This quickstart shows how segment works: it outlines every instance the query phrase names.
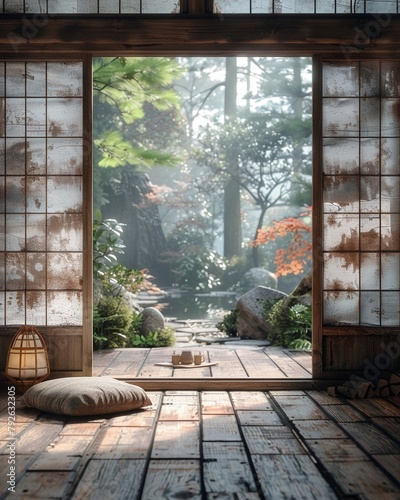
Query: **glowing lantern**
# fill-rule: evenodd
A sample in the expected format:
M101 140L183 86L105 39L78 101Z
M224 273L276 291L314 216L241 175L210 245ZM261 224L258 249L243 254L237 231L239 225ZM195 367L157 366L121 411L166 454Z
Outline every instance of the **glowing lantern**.
M47 349L43 338L33 326L21 326L12 340L8 353L5 373L8 378L14 382L17 388L22 391L43 380L49 375L50 371Z

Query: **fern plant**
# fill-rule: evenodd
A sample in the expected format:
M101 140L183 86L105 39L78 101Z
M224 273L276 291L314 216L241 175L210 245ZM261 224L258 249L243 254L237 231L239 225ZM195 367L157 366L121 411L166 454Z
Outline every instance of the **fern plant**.
M289 348L302 349L311 349L312 313L311 306L307 306L302 304L295 304L288 309L288 325L285 330L284 335L285 343Z
M176 339L175 332L172 328L166 326L165 328L150 332L145 335L135 332L132 333L130 337L130 342L133 347L146 347L150 348L155 347L172 347L175 343Z
M231 337L238 337L237 326L237 319L239 311L238 309L234 309L227 314L223 317L222 321L216 324L217 329L225 333Z

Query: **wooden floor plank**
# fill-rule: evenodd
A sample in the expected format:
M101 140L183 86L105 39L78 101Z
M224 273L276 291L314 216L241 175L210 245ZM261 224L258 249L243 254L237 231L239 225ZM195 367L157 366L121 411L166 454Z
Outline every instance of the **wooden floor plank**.
M150 427L146 428L142 427L105 427L100 430L97 435L90 448L90 453L94 454L92 458L105 460L116 459L144 459L148 454L152 437L152 430Z
M16 402L15 413L15 422L20 423L31 423L35 421L39 417L40 413L39 411L33 408L28 408L22 404L21 400ZM8 422L8 418L7 407L0 413L0 422Z
M206 391L201 393L201 410L202 414L233 414L234 410L228 392L223 391L219 392L215 391L211 392Z
M6 475L11 473L11 466L15 467L14 471L18 482L21 479L29 466L36 458L34 455L22 455L18 453L18 457L15 461L15 464L9 463L9 455L0 455L0 470L4 475L4 479L0 481L0 498L5 498L7 494L9 494L9 499L15 497L15 493L7 489L12 485L6 482L13 478L9 477L6 480Z
M331 500L336 500L337 496L332 489L319 472L317 468L308 455L253 455L252 458L257 475L259 481L265 498L276 500L300 499Z
M366 417L361 413L351 406L347 404L338 404L336 405L331 404L327 405L320 405L328 415L337 422L350 422L365 421Z
M94 351L93 356L93 369L92 367L93 376L103 376L104 372L108 367L112 365L113 361L115 361L120 354L123 349L108 349L106 350L98 350Z
M75 500L97 500L100 498L106 498L140 500L140 491L141 485L144 480L146 460L135 460L121 459L119 460L90 460L81 479L75 492L71 498Z
M363 449L372 454L400 454L400 444L387 437L385 433L374 426L372 422L358 422L356 423L345 423L341 424L344 429Z
M173 420L173 421L192 420L199 420L199 416L200 412L199 403L195 404L181 404L169 405L163 404L161 410L159 418L160 421Z
M157 425L151 456L152 459L161 459L165 460L174 459L200 459L200 429L199 422L195 421L159 421Z
M83 456L92 439L92 435L78 436L80 435L59 435L29 467L29 471L70 471L75 470L81 456Z
M239 494L256 493L257 489L255 481L244 447L242 443L219 443L207 442L203 444L203 450L204 464L203 469L205 490L207 495L211 493L220 495L227 494Z
M118 357L114 358L111 364L103 369L102 376L111 376L132 374L134 376L138 376L149 354L150 350L140 350L130 349L125 351L123 350L119 353Z
M287 378L308 378L312 372L306 370L289 355L288 351L277 348L265 348L264 352L273 363L278 366Z
M266 354L262 348L258 350L253 350L237 349L237 353L249 377L254 378L286 378L285 374Z
M288 349L283 351L287 353L287 354L305 370L311 375L312 373L312 354L310 351L296 350L292 349Z
M4 421L0 422L0 441L8 441L11 436L10 435L10 429L7 421ZM13 437L17 438L32 424L28 422L20 423L18 422L14 424L12 428L12 432L14 433Z
M65 498L69 493L73 485L76 476L76 472L54 471L49 472L35 471L33 472L26 472L20 481L16 484L15 495L13 492L11 498L22 500L31 499L36 500Z
M163 348L155 348L150 350L146 358L144 363L141 367L137 374L138 377L172 377L174 370L172 367L161 366L157 366L156 363L170 362L171 358L171 350Z
M104 421L103 419L98 421L91 422L86 421L82 421L82 419L73 417L68 420L62 430L60 435L68 435L75 436L73 435L84 436L89 435L94 436Z
M210 362L215 362L219 363L215 366L211 367L211 372L213 377L240 378L248 378L248 374L242 364L235 350L227 349L222 350L220 349L209 349L209 358Z
M260 391L234 391L229 393L230 394L233 405L236 410L273 410L271 401L265 393Z
M173 378L189 379L194 377L199 378L211 378L212 376L211 368L215 367L194 367L192 368L175 368L173 371Z
M400 497L400 491L394 482L386 475L373 463L369 461L361 461L357 462L353 461L347 462L334 461L336 462L326 462L324 465L332 477L340 487L344 495L352 496L353 498L358 496L366 500L374 500L381 499L394 500Z
M238 410L236 413L239 422L241 426L264 425L268 426L273 425L283 425L281 420L278 414L273 410L268 411L264 411L254 410L256 411L248 410Z
M369 398L367 399L361 399L349 400L349 403L364 414L369 417L387 417L394 416L398 415L398 408L389 401L385 399L381 398Z
M235 415L203 415L202 423L203 425L203 441L241 441L240 432Z
M380 464L382 468L392 476L397 482L399 481L400 461L400 454L387 454L383 455L373 455L373 458Z
M173 499L184 499L189 498L195 500L202 500L201 487L201 468L199 460L192 460L151 460L150 462L142 495L140 500Z
M62 430L63 426L62 424L49 424L42 422L34 422L26 431L22 433L18 440L17 446L18 450L18 454L27 455L37 454L46 449L47 447ZM3 445L0 449L0 454L8 454L7 446Z
M209 493L205 495L206 500L261 500L262 497L257 493L255 492L248 492L244 493Z
M314 438L306 440L306 445L321 463L330 462L340 462L365 461L370 460L367 454L360 449L351 439L317 439Z
M380 418L375 418L371 419L372 423L377 426L388 434L389 434L392 439L400 443L400 417L382 417Z
M274 398L289 420L305 420L328 419L328 418L313 400L306 396L297 396L289 395L287 396L277 393Z
M198 395L196 396L185 396L182 395L178 396L164 396L163 402L159 418L159 421L164 421L173 420L171 421L199 420L200 412L200 403Z
M342 404L342 402L339 398L335 396L331 396L331 395L324 391L321 391L311 390L309 391L305 391L306 394L319 404L322 405L328 405L332 404L334 405L338 405Z
M292 422L296 430L300 435L304 439L343 439L348 437L344 431L334 422L330 420L293 420Z
M307 453L298 440L290 429L285 427L250 426L252 427L243 427L242 431L249 450L252 455L294 455L299 454L303 455Z
M174 393L170 392L164 394L163 401L163 406L168 405L178 406L187 405L191 406L200 404L198 392L186 393Z

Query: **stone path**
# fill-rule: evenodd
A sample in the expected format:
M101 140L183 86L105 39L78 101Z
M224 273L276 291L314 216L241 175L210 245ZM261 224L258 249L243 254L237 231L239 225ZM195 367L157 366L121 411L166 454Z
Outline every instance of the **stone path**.
M173 328L176 333L176 342L174 347L197 347L200 345L211 345L214 347L219 347L224 348L235 345L235 347L246 348L257 348L269 346L270 342L266 340L257 340L234 337L230 337L216 328L216 323L222 320L223 316L212 319L178 319L165 316L165 320L166 326ZM138 304L144 307L156 306L163 295L158 296L153 294L140 293L139 296Z
M264 347L270 345L270 341L264 340L242 339L238 337L230 337L216 328L214 320L177 320L173 318L166 318L166 324L175 330L176 334L176 339L175 347L186 347L204 345L209 345L225 347L233 346L238 347L255 348Z

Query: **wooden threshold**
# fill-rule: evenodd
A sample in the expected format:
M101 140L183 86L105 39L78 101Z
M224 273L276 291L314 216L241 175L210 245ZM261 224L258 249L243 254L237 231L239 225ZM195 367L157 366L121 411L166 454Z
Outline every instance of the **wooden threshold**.
M218 378L198 379L200 378L184 379L178 379L173 377L151 378L145 378L141 377L135 378L128 376L114 376L114 378L139 386L146 390L156 391L163 390L193 390L197 391L208 390L246 391L287 390L322 390L327 388L328 386L337 385L340 381L305 379L260 379L250 378L244 379Z

